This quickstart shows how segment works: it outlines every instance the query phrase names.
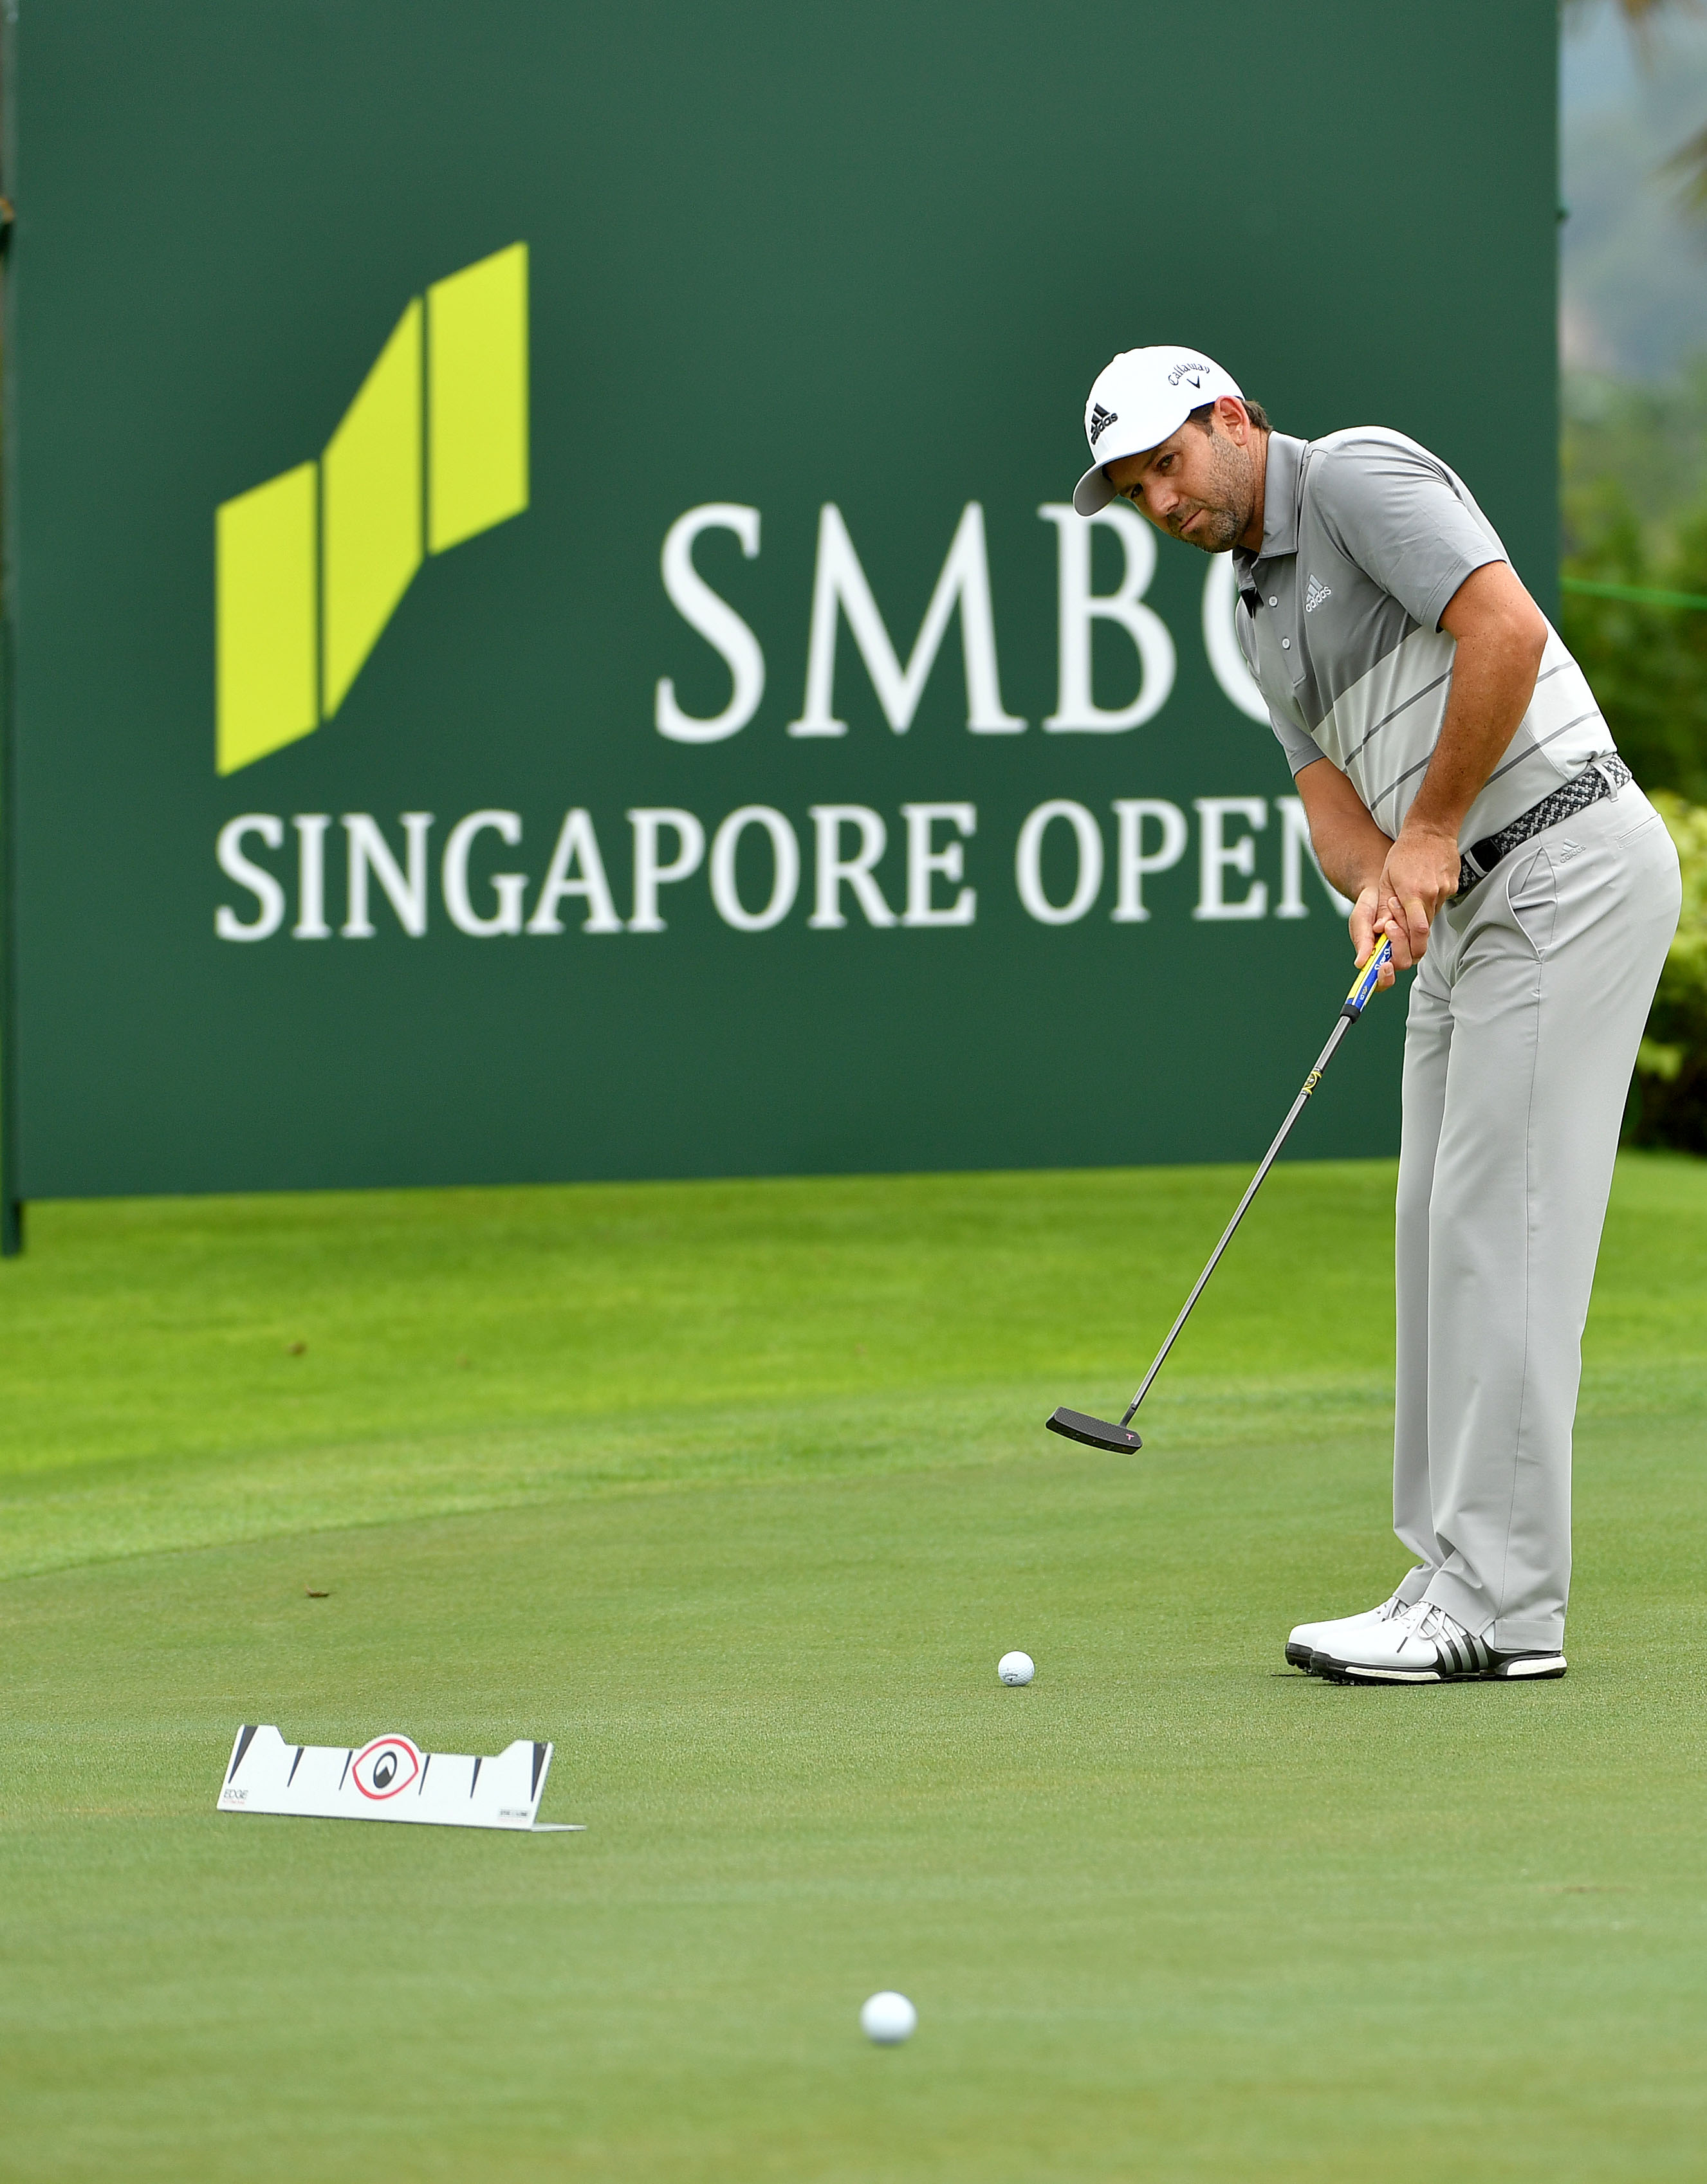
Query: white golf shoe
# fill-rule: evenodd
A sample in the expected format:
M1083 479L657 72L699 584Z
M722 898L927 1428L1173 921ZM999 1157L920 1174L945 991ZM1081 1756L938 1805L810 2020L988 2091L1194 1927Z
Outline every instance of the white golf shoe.
M1342 1625L1312 1655L1312 1672L1336 1682L1409 1684L1467 1680L1496 1680L1552 1679L1564 1676L1568 1665L1562 1651L1499 1652L1436 1604L1420 1602L1375 1624L1365 1620L1356 1629Z
M1300 1624L1291 1630L1285 1650L1288 1663L1314 1674L1313 1658L1318 1652L1332 1652L1339 1643L1359 1636L1366 1628L1377 1628L1403 1612L1406 1605L1397 1591L1376 1607L1350 1617Z

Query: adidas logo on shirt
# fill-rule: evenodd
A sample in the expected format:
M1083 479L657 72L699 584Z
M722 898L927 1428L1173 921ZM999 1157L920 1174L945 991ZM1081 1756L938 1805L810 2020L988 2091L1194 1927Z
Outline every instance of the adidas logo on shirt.
M1312 574L1308 578L1304 611L1308 616L1332 596L1331 589L1323 584Z

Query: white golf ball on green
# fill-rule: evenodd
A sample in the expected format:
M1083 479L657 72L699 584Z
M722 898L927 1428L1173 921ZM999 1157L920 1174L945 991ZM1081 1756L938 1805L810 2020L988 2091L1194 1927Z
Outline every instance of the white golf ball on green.
M906 1997L895 1991L880 1991L868 1997L859 2014L862 2029L871 2042L882 2045L900 2044L911 2037L918 2024L917 2010Z
M1004 1654L997 1664L998 1675L1004 1685L1012 1686L1027 1685L1032 1680L1035 1672L1033 1659L1025 1652L1015 1650Z

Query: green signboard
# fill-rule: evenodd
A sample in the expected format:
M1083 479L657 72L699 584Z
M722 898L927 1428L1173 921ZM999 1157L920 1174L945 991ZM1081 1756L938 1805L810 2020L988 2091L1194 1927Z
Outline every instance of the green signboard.
M1115 349L1160 339L1201 344L1296 433L1374 421L1408 430L1462 470L1543 599L1554 560L1553 0L1453 0L1397 14L1337 0L1213 9L968 0L832 8L779 0L277 5L9 5L5 182L18 212L6 270L6 1195L1241 1157L1265 1141L1349 975L1345 932L1309 860L1288 774L1231 645L1230 567L1153 537L1124 508L1089 526L1068 513L1089 382ZM1375 1011L1298 1150L1373 1153L1396 1142L1397 1006Z

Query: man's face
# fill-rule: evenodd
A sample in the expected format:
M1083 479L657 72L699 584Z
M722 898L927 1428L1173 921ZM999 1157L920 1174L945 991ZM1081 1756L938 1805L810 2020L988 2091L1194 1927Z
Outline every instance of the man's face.
M1189 421L1157 448L1118 460L1107 466L1107 475L1114 489L1163 532L1211 554L1230 550L1250 528L1258 506L1263 474L1258 438L1241 406L1224 398L1210 421L1211 431Z

